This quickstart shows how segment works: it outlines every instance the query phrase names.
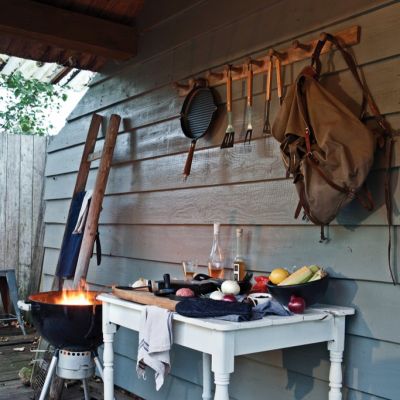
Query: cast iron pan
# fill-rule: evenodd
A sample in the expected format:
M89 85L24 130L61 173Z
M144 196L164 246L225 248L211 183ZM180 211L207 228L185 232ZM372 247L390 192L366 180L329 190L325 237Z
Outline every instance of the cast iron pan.
M191 145L189 151L183 173L185 180L190 174L191 166L196 143L198 139L207 133L211 126L217 110L217 107L214 94L211 88L195 86L189 93L185 99L182 109L180 119L182 130L186 137L192 139Z

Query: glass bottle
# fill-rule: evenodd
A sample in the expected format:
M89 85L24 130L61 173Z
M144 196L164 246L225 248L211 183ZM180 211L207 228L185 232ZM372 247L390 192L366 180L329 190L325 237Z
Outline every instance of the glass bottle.
M234 280L241 281L242 281L246 273L246 265L243 254L243 229L241 228L237 228L236 231L236 256L233 263L233 272Z
M224 259L222 251L220 246L219 239L219 233L220 223L214 223L214 233L213 242L208 262L208 273L212 278L223 279L224 277Z

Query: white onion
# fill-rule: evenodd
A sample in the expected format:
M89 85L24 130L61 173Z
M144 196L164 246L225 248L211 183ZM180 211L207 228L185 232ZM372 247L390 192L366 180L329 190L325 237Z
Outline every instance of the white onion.
M220 291L219 290L212 292L210 295L210 299L215 300L223 300L224 296L224 294Z
M231 294L235 295L239 294L240 290L240 286L239 285L236 281L232 280L227 280L223 282L221 286L221 291L225 294Z
M143 286L147 286L147 280L143 278L140 278L131 285L132 288L142 287Z

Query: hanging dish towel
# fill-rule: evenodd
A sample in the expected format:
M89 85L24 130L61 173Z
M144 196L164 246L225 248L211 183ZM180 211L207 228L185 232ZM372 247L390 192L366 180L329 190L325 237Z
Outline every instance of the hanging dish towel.
M158 391L164 383L164 380L170 370L170 357L169 353L172 343L172 312L155 306L146 306L142 312L140 324L139 335L138 358L136 370L139 378L146 379L145 372L147 366L153 369L155 373L156 390Z
M78 217L76 225L74 231L71 233L76 234L82 234L84 229L85 224L87 217L88 212L91 198L92 198L93 191L91 190L87 190L83 199L80 211Z
M69 279L74 277L74 275L82 241L83 234L72 234L77 223L80 212L85 196L86 192L82 191L75 194L75 195L71 201L71 205L66 227L56 271L56 275L61 278Z

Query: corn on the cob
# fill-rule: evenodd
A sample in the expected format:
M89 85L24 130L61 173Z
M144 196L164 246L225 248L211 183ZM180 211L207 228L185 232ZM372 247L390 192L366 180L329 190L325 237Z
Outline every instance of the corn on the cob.
M325 276L326 276L326 272L322 270L318 270L308 281L309 282L315 281L321 279Z
M320 267L317 265L310 265L309 267L310 269L314 274L320 270Z
M281 282L277 285L279 286L283 286L300 284L305 282L309 280L309 279L313 274L313 273L309 267L305 266L303 266L303 267L294 272Z

